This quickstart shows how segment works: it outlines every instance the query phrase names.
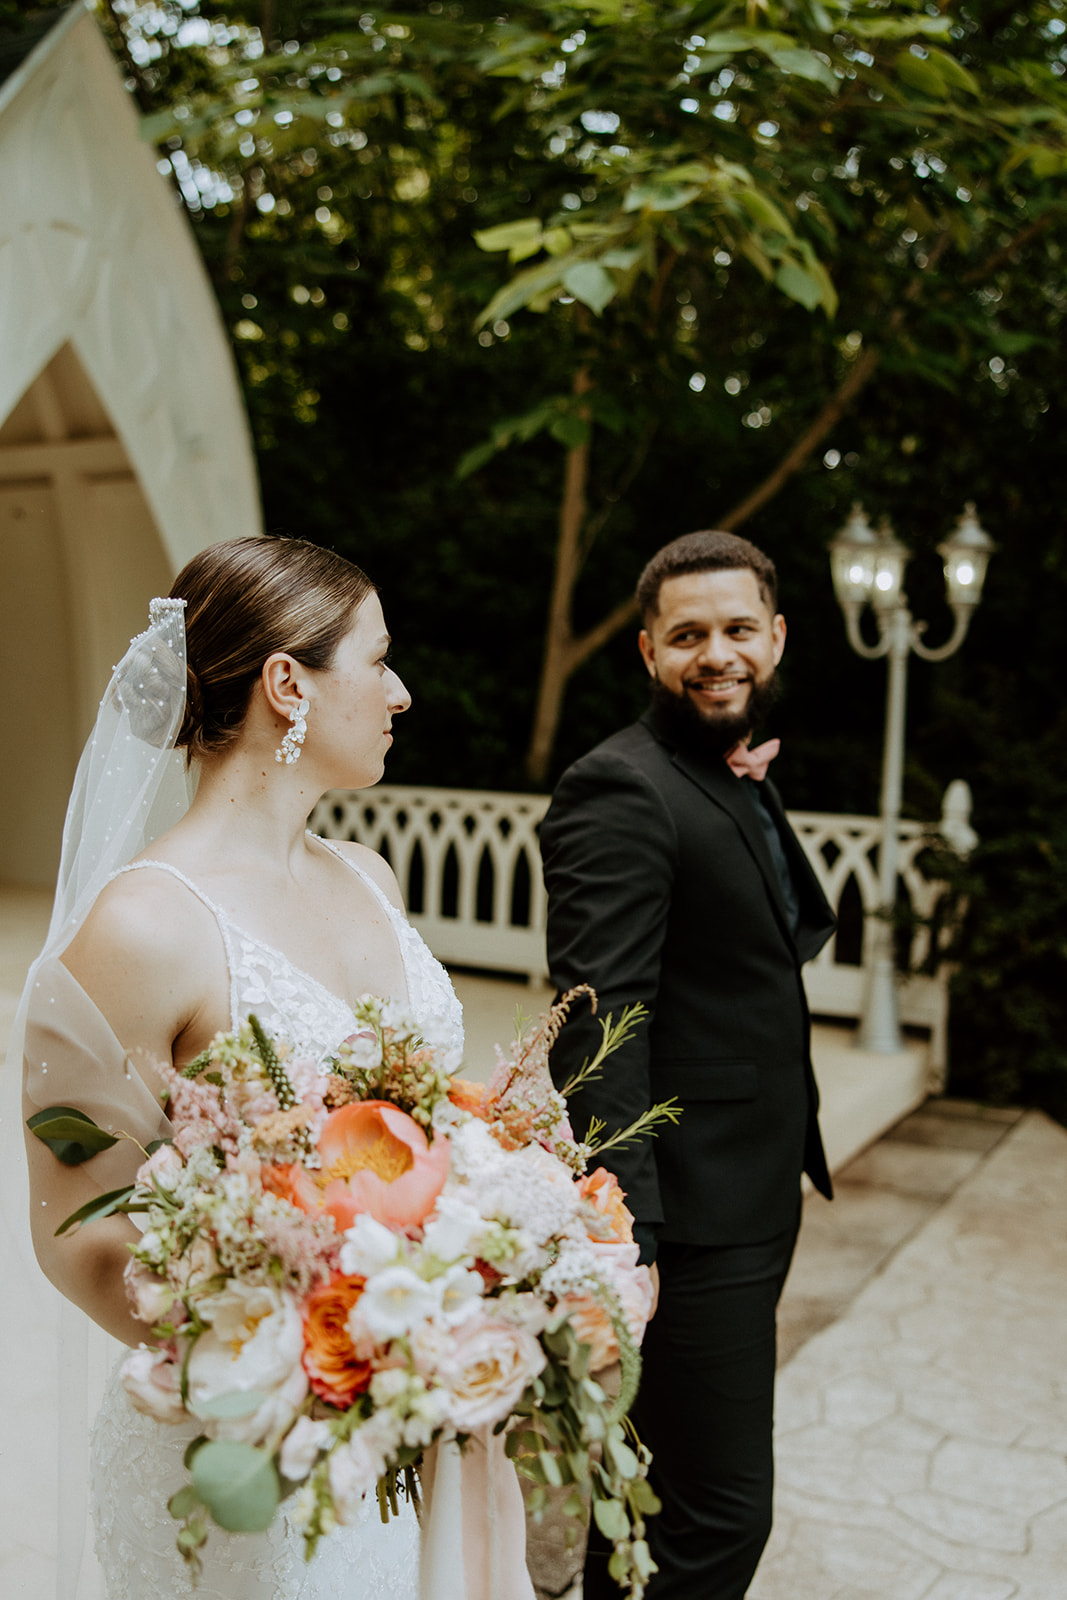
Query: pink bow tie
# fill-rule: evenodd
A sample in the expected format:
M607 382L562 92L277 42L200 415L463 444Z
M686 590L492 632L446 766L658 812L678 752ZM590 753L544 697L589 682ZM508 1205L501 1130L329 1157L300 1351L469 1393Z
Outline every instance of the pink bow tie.
M781 741L777 739L772 739L752 749L740 742L725 754L725 760L732 771L739 777L747 776L757 781L762 781L766 776L770 763L779 754Z

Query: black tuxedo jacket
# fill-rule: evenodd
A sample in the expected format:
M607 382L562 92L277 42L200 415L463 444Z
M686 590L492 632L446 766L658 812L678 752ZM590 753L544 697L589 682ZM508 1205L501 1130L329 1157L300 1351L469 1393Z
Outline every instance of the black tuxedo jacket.
M652 712L603 743L564 773L542 826L541 840L548 897L548 957L552 980L560 990L587 982L597 990L600 1017L640 1000L651 1015L607 1062L602 1078L572 1098L572 1120L580 1137L594 1114L618 1129L656 1102L675 1097L683 1108L678 1124L606 1157L646 1238L654 1228L662 1240L708 1245L755 1243L787 1229L795 1220L802 1169L827 1196L831 1188L817 1121L818 1095L810 1060L810 1026L800 968L830 937L835 920L771 783L764 779L763 792L778 825L799 902L799 927L793 936L770 850L752 799L721 757L682 752ZM599 1025L583 1004L552 1049L552 1076L562 1085L599 1044Z

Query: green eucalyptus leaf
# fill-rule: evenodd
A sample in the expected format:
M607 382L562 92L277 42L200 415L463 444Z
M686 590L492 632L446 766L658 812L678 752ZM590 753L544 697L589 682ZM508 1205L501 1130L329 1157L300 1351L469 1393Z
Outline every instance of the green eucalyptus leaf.
M192 1514L202 1503L194 1487L190 1484L186 1484L172 1496L168 1502L168 1509L172 1517L178 1520L183 1520Z
M596 1525L605 1538L613 1542L621 1541L627 1538L630 1530L629 1518L624 1507L617 1499L594 1497L592 1510Z
M192 1464L193 1486L219 1526L230 1532L263 1532L270 1526L280 1499L279 1483L273 1461L265 1451L234 1440L214 1440L203 1446L197 1453Z
M225 1420L243 1418L251 1415L269 1398L265 1393L255 1390L235 1390L224 1393L190 1408L194 1415L202 1420Z

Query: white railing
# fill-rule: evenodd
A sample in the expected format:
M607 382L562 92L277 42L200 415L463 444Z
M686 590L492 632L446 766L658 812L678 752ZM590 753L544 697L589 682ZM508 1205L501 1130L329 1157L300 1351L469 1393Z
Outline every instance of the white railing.
M524 974L537 982L546 976L544 937L546 900L536 834L549 802L549 796L385 785L368 790L331 792L312 812L310 827L326 837L356 840L382 853L398 876L414 924L440 959L453 965ZM791 811L790 820L829 901L841 918L838 934L805 969L806 988L814 1014L846 1018L859 1016L864 979L864 958L879 905L877 857L882 825L878 818ZM911 911L910 975L900 982L901 1023L930 1030L930 1066L938 1071L944 1063L947 1014L947 971L931 957L931 939L938 948L943 935L933 932L945 884L925 877L917 864L921 852L940 837L957 849L974 842L969 826L970 792L958 781L948 788L940 825L905 820L899 824L900 893Z

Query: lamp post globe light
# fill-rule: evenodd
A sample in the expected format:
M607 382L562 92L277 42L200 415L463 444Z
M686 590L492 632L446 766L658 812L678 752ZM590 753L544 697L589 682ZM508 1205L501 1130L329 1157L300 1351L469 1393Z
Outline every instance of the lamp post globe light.
M849 642L858 655L868 659L887 658L887 692L881 794L881 841L879 851L879 913L868 931L867 976L857 1041L860 1047L879 1054L894 1054L903 1049L898 1017L893 928L898 869L898 835L904 752L907 662L912 652L927 661L941 661L952 655L961 645L980 597L993 542L980 526L973 503L968 502L952 533L937 548L943 560L948 602L955 618L952 633L943 646L929 647L922 641L927 625L912 618L902 584L910 551L896 538L886 518L873 531L859 502L829 548L835 593L844 614ZM868 645L860 630L861 615L870 604L878 624L878 642Z

